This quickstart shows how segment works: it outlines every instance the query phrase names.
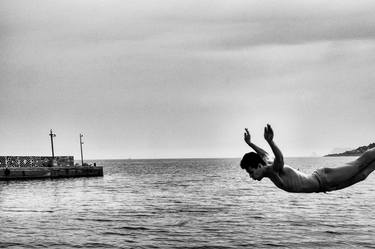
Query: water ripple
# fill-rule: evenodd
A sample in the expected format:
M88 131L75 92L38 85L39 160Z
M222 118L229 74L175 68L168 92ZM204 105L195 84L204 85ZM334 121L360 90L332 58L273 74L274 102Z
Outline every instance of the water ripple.
M290 194L275 188L270 181L253 182L240 170L239 159L174 159L172 160L110 160L97 163L104 165L105 176L101 178L85 178L52 180L20 181L0 183L0 248L203 248L266 248L275 247L298 248L374 248L375 242L375 199L374 194L375 178L372 174L367 180L347 189L327 194ZM317 167L329 166L336 167L349 158L289 158L287 162L298 167L305 172L311 172Z

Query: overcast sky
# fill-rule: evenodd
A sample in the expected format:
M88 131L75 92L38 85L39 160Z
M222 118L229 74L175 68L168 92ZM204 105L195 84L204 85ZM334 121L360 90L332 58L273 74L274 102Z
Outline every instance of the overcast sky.
M79 132L84 134L84 154L89 158L239 157L249 149L243 141L243 128L248 127L256 144L270 151L263 138L263 127L269 122L274 128L276 142L286 156L310 156L314 153L321 155L331 152L336 147L352 148L375 141L375 14L375 1L344 0L330 1L204 0L48 0L0 0L0 155L50 155L49 131L51 127L57 135L55 139L55 154L79 156Z

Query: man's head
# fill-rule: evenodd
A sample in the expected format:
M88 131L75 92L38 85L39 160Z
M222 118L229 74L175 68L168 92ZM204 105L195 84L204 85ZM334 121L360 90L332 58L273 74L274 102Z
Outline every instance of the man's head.
M266 163L257 153L251 152L244 155L240 163L241 168L246 170L249 173L250 177L256 180L261 180L264 176L264 167Z

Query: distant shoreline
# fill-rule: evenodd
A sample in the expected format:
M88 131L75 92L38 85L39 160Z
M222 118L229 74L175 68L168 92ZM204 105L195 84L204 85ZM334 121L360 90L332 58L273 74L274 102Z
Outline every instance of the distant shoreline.
M346 151L342 153L329 154L324 156L325 157L335 157L352 156L359 156L369 149L371 149L375 147L375 143L372 143L366 146L361 146L353 150Z

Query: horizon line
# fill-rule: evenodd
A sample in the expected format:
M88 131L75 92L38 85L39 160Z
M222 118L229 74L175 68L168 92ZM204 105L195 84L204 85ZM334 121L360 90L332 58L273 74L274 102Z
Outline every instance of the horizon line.
M97 160L164 160L183 159L239 159L243 156L239 157L235 157L232 156L228 157L165 157L145 158L130 158L132 157L124 158L99 158L91 159L93 158L84 159L84 161L86 160L90 161ZM320 156L287 156L284 158L321 158L326 156L324 155ZM75 160L80 161L80 159L73 159Z

